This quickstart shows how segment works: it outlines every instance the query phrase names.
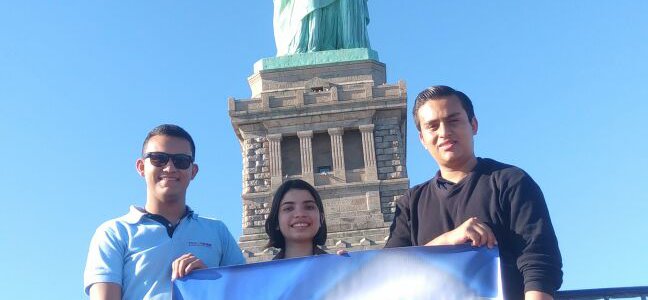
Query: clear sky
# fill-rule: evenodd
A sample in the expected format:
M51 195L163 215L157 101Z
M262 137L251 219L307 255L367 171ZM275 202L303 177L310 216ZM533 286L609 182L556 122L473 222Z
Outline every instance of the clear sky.
M0 170L0 259L3 299L82 299L82 276L89 240L99 223L126 213L130 204L144 205L146 187L134 168L146 132L160 123L177 123L189 131L196 141L199 173L189 188L188 202L199 214L221 218L237 238L241 231L241 154L227 112L227 97L248 98L251 94L246 80L256 60L275 55L272 25L272 0L206 1L23 1L0 1L0 155L3 161ZM563 289L574 289L648 285L648 268L646 228L648 205L646 178L648 143L644 126L648 111L648 2L644 1L383 1L369 0L371 44L387 67L388 82L407 81L410 110L414 96L428 85L447 84L465 92L473 99L480 126L475 142L477 155L517 165L531 174L544 191L562 251L565 272ZM411 184L423 182L436 172L437 166L418 141L411 117L408 121L408 168Z

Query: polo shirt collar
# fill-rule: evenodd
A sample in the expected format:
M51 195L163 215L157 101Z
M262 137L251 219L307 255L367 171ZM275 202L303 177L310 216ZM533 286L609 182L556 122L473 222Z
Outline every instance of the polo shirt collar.
M143 208L135 206L136 205L131 205L129 209L129 211L125 217L125 221L130 224L136 224L140 222L141 220L146 214L145 210Z
M134 205L130 205L129 211L125 217L125 221L130 224L136 224L140 222L142 218L146 216L148 214L145 210L145 209ZM198 214L192 210L189 206L186 206L187 210L188 218L196 219L198 216Z

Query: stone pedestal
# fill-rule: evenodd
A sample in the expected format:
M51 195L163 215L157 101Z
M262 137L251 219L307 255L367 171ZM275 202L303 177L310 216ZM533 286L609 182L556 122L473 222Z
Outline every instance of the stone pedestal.
M332 63L284 68L261 67L248 79L252 92L252 99L228 99L229 113L235 133L240 141L243 154L243 233L239 240L248 262L261 261L271 258L276 249L264 249L267 239L263 225L269 213L274 190L286 179L300 178L313 184L322 196L328 228L327 250L343 248L349 251L382 248L388 235L395 208L395 200L406 192L409 185L406 169L406 88L405 83L387 84L385 66L373 58Z

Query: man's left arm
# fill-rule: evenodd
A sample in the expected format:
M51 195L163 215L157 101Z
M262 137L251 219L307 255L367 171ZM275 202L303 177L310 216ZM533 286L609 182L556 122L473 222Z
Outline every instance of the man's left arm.
M224 223L221 223L221 230L219 231L220 235L220 239L222 243L222 256L220 266L224 266L245 264L246 262L242 254L242 252L232 235Z
M552 299L553 293L559 289L562 283L562 261L556 237L542 192L537 184L526 173L517 184L513 184L507 191L505 196L509 202L510 229L512 233L512 250L517 256L516 264L523 277L525 295L525 299Z
M123 283L123 274L126 249L124 235L114 223L103 223L95 232L90 242L84 274L84 290L86 294L90 296L93 291L92 299L102 299L103 295L109 298L121 298L121 287ZM107 288L98 288L92 291L92 287L96 284L113 284L115 285L103 286ZM114 286L120 287L117 290ZM98 293L99 289L103 292ZM120 292L117 295L116 291Z

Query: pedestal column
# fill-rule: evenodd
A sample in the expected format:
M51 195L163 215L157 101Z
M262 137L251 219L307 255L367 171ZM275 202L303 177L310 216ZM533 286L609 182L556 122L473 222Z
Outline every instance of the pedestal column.
M362 137L363 153L365 169L365 176L366 180L377 180L377 172L375 152L374 137L374 127L373 123L368 125L364 125L358 126Z
M269 144L269 158L270 168L271 182L271 186L273 190L277 187L282 184L282 173L281 150L281 134L270 134L266 136L268 140Z
M298 131L297 135L300 141L301 166L302 170L302 176L303 180L307 181L312 185L314 185L313 163L312 154L312 144L313 130L307 131Z
M346 183L346 171L344 161L344 156L343 143L342 136L344 132L344 128L329 128L328 132L331 138L332 157L333 165L333 172L334 180L338 183Z

